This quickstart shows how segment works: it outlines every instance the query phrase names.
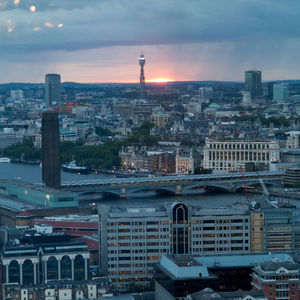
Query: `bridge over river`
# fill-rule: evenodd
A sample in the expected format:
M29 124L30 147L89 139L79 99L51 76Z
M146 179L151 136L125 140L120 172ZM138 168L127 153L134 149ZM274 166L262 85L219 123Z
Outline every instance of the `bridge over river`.
M253 172L235 173L219 174L189 175L167 176L157 177L135 178L117 178L97 180L89 180L66 182L62 184L61 188L81 194L94 193L98 193L103 195L107 195L124 198L133 194L154 191L158 193L165 194L179 195L193 191L194 191L200 188L213 189L231 192L235 192L245 186L260 184L260 179L262 179L265 184L275 186L281 183L284 172L282 171L278 171L274 172Z

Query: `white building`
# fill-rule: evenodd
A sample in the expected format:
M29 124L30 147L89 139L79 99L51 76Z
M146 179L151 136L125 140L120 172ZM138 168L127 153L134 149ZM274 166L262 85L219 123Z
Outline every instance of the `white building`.
M10 92L11 98L10 96L11 100L15 101L16 100L20 100L24 98L23 91L24 90L11 90Z
M286 143L286 147L288 148L299 149L300 147L300 131L292 131L287 133L288 135L288 137Z
M111 280L113 285L121 292L135 287L148 286L152 280L153 272L153 266L158 263L162 255L171 254L179 254L192 255L250 253L250 215L247 209L237 208L201 209L197 207L189 207L182 203L176 203L155 207L138 207L132 208L100 206L100 268Z
M203 167L206 169L211 169L215 172L220 172L229 171L238 172L245 169L245 163L264 164L270 165L270 163L279 161L279 145L277 141L215 141L207 138L205 142L203 162Z
M242 105L245 106L251 105L252 103L251 95L249 91L241 91L242 97L243 95L242 101Z

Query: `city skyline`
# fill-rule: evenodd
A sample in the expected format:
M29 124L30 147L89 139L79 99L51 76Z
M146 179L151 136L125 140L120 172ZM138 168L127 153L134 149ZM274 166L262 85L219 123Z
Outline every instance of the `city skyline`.
M37 1L0 1L0 9L3 17L0 26L1 47L0 52L0 62L5 72L0 73L0 82L42 82L43 74L52 73L62 74L63 81L90 82L138 82L139 70L136 65L136 58L142 50L147 57L147 78L151 80L163 78L179 81L215 80L220 81L243 81L243 71L250 69L258 69L263 71L263 80L299 79L299 55L298 48L299 40L297 30L298 18L295 6L300 5L289 0L281 3L270 0L258 1L237 1L233 7L228 0L219 1L218 5L204 1L154 1L150 3L145 1L90 1L86 2L70 0L41 3Z

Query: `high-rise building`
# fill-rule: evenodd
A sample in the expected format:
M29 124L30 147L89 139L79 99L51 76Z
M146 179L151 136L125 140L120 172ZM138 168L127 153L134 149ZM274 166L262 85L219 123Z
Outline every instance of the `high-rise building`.
M47 74L45 77L45 95L46 105L48 106L52 106L59 105L61 96L61 78L59 74Z
M273 87L273 101L278 102L285 102L288 100L289 96L289 85L284 83L279 83L281 84L274 84Z
M130 207L129 208L100 206L100 263L102 272L107 275L112 281L113 286L117 287L120 292L136 287L148 286L152 279L154 266L164 254L196 255L250 253L250 214L246 208L235 207L231 209L224 208L203 210L197 207L187 206L181 202L157 207Z
M245 90L250 92L251 96L252 99L262 94L262 88L261 71L255 70L250 70L245 72Z
M140 98L143 99L145 98L145 79L144 72L145 58L143 53L142 52L139 58L140 70Z
M47 111L42 113L42 179L46 186L56 188L60 186L61 182L60 169L59 146L59 130L58 113L53 111Z
M273 99L273 90L274 82L268 82L267 85L268 97L269 99Z

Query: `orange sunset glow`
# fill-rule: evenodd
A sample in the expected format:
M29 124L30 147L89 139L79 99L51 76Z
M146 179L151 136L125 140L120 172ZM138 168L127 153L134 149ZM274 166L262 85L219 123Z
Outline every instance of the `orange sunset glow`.
M156 78L152 79L146 80L146 82L153 83L165 83L174 81L173 79L167 78Z

